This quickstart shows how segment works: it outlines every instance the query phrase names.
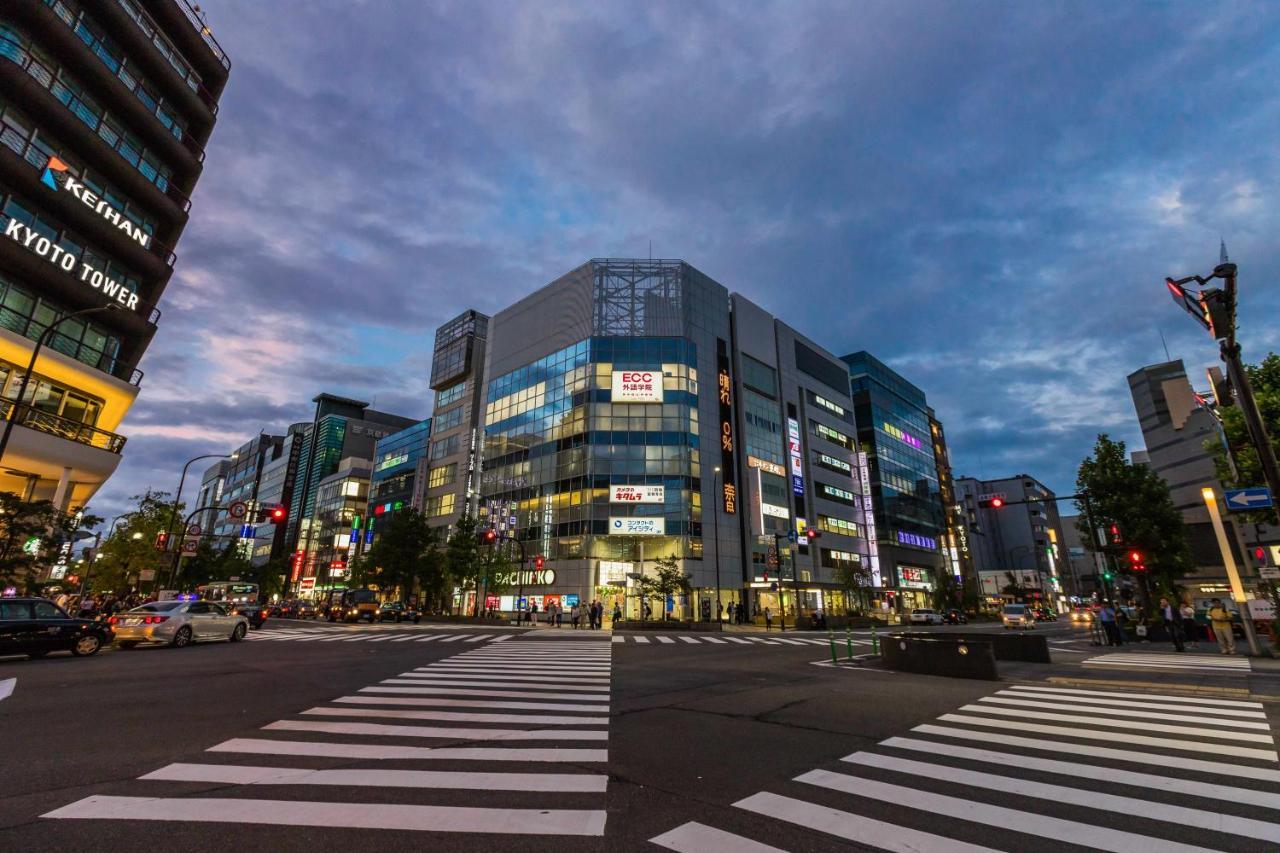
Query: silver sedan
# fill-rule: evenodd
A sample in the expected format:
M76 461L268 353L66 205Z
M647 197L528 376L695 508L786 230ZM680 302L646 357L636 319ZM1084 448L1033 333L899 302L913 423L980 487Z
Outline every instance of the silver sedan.
M248 630L248 619L242 615L232 614L220 603L207 601L161 601L145 604L110 618L116 641L123 648L131 648L143 642L160 642L176 647L183 647L195 642L210 640L241 641Z

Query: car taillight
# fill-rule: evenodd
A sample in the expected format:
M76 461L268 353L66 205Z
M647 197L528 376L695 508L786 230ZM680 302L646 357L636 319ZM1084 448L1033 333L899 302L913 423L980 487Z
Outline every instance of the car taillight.
M108 620L108 624L114 625L118 624L118 620L116 616L111 616Z
M169 616L148 616L143 618L144 624L157 624L162 623L168 620Z

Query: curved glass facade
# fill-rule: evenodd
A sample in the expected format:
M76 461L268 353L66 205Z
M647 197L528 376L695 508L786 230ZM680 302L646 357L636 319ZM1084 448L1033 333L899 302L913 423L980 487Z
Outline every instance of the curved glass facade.
M606 337L593 336L492 380L488 384L481 510L497 527L551 560L591 558L607 560L637 560L642 545L647 559L670 556L696 559L701 553L700 465L696 346L688 339L668 337ZM611 387L613 372L643 370L662 373L662 402L613 402ZM611 486L663 486L663 503L611 504ZM650 528L662 532L643 536L608 536L610 519L620 517L661 520Z

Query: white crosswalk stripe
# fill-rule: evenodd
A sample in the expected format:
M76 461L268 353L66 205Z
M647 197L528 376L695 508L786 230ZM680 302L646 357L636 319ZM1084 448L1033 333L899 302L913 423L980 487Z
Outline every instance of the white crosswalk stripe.
M783 636L757 636L737 637L733 636L681 635L675 638L663 635L648 636L640 634L616 634L611 638L614 644L665 645L677 645L681 643L691 645L725 645L734 644L745 645L802 646L811 645L826 648L830 647L831 639L825 637ZM848 641L843 637L837 635L835 642L837 649L845 649ZM848 644L854 646L870 646L870 640L850 640Z
M416 629L336 627L288 629L262 629L252 632L245 637L246 642L325 642L372 643L389 642L394 643L417 642L460 642L485 646L512 638L513 634L494 635L490 634L455 634L431 633Z
M1247 658L1225 655L1202 655L1155 653L1111 653L1083 659L1083 666L1141 670L1164 669L1224 673L1246 675L1251 671L1251 663Z
M374 839L380 831L451 832L499 835L602 836L606 826L610 653L609 639L570 642L526 641L495 647L493 635L449 634L434 637L475 642L451 657L422 667L265 725L252 736L233 738L207 747L208 762L186 761L165 765L140 777L126 796L95 794L44 814L49 819L230 823L366 829ZM170 791L175 781L223 785L217 797L175 795ZM163 836L136 825L139 844L156 844ZM442 797L467 791L466 806ZM370 802L369 789L379 789L381 802ZM136 790L141 784L158 786L152 791ZM512 794L526 798L511 805ZM477 689L490 684L507 689Z
M1280 759L1263 704L1239 699L1021 684L1000 690L912 730L795 777L786 791L762 791L733 803L736 808L780 823L777 836L738 839L730 815L717 827L686 823L650 841L674 850L729 851L780 838L802 848L808 831L883 850L937 853L1075 849L1114 851L1183 851L1280 849ZM815 803L806 798L804 787L813 788Z

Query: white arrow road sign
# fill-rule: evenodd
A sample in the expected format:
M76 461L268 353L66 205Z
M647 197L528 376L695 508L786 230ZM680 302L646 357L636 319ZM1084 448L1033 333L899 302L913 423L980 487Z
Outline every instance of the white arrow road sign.
M11 696L16 686L16 678L5 679L0 680L0 701L1 701Z
M1237 510L1258 509L1271 507L1273 502L1269 489L1265 487L1255 487L1235 490L1224 490L1224 501L1228 509Z

